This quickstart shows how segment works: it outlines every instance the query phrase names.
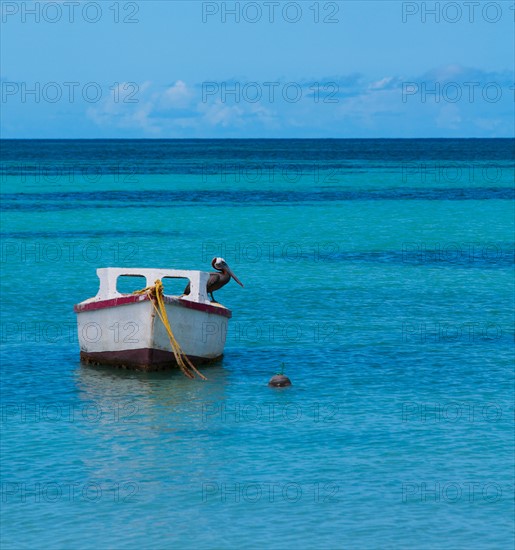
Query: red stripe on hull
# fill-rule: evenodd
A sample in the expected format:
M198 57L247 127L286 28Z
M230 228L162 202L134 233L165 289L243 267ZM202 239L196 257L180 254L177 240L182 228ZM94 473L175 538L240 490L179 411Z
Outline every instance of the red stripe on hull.
M175 358L172 352L148 348L141 348L141 349L117 351L105 352L85 352L81 351L80 356L81 361L91 364L117 366L115 367L144 371L148 372L152 371L173 370L178 368ZM205 358L193 356L187 356L195 365L199 365L218 361L224 356L221 355L215 358Z
M149 297L145 295L130 295L111 299L78 304L73 307L76 313L84 311L89 311L115 307L149 300ZM232 312L228 309L208 304L204 304L167 296L164 296L165 303L196 310L212 314L219 315L229 318L232 318Z

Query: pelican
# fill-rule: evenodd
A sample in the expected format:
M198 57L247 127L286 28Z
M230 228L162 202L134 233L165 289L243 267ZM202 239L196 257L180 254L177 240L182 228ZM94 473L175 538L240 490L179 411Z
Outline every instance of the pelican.
M218 303L213 296L213 292L218 290L224 286L230 281L231 277L242 287L245 287L232 271L223 258L219 257L214 257L211 263L212 267L218 271L216 272L211 272L207 284L207 292L210 294L212 302ZM182 295L190 295L190 285L189 282Z

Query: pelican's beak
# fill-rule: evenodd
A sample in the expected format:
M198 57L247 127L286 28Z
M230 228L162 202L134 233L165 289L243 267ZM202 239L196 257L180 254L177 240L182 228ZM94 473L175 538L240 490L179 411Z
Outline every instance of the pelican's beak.
M230 275L240 286L244 287L244 286L241 282L232 271L228 265L226 263L225 265L227 270Z

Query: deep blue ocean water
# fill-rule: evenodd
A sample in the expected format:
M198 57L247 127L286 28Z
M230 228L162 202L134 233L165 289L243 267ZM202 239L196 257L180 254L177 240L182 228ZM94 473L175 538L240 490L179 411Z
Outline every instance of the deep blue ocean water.
M1 269L2 273L1 544L4 549L203 549L256 548L285 549L512 548L514 529L514 278L514 140L260 140L106 141L1 141L2 218ZM178 372L146 374L80 365L73 305L97 293L96 268L110 266L209 269L212 256L223 256L246 287L231 283L215 296L233 311L223 362L202 369L209 381L188 381ZM271 390L266 383L282 366L294 386Z

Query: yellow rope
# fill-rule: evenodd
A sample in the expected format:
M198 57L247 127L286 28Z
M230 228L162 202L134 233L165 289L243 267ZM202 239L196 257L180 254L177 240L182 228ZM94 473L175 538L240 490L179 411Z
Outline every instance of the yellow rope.
M177 363L185 375L192 379L197 375L204 380L208 379L199 372L188 357L184 354L173 333L167 315L163 295L163 287L162 280L157 279L154 286L147 287L141 290L133 292L133 294L142 294L146 293L149 297L154 308L158 316L166 329L175 358Z

